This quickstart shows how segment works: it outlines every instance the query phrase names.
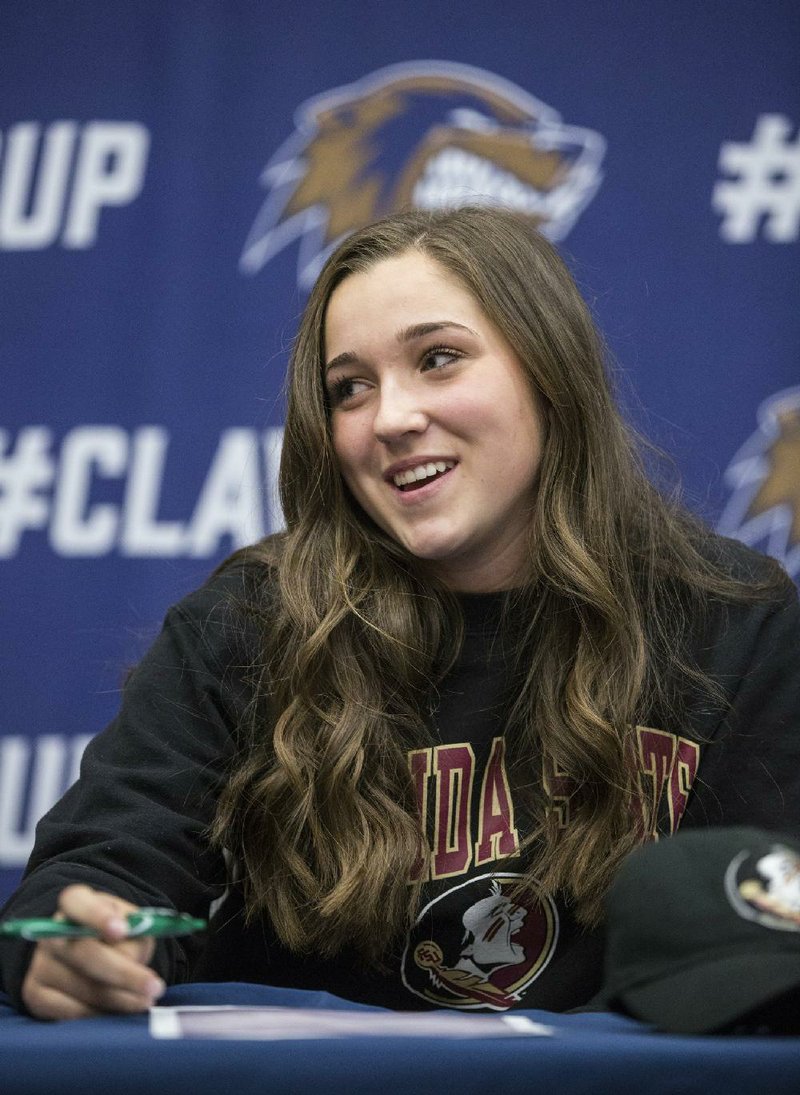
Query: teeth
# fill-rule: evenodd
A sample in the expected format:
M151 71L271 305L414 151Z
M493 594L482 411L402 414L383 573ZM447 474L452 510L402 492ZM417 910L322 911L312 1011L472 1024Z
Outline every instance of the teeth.
M397 487L401 487L447 471L455 466L455 461L438 461L420 465L416 467L407 469L397 474L392 478Z

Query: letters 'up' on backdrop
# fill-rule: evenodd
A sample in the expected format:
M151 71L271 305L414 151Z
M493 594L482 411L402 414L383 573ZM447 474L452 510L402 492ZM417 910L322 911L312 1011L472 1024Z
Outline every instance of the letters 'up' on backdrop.
M769 551L800 574L800 312L798 298L800 215L800 8L795 1L532 0L333 4L328 0L126 0L5 0L0 9L0 525L2 708L0 712L0 898L12 888L28 851L36 819L73 777L82 748L115 712L121 680L156 629L166 606L200 582L224 553L281 525L273 491L282 422L281 384L288 350L308 287L333 242L366 221L406 204L429 207L472 200L500 202L535 216L568 257L621 368L623 395L638 426L675 455L690 501L721 529Z

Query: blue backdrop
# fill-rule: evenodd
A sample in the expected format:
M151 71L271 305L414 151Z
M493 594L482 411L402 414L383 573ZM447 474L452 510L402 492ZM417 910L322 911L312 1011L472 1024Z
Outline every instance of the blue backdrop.
M800 329L798 247L800 236L800 6L793 0L613 0L531 0L333 4L328 0L2 0L0 20L0 585L2 593L0 748L0 899L10 891L27 856L36 819L72 778L83 744L113 716L125 670L139 658L168 605L196 585L227 551L281 525L274 497L286 355L309 283L331 244L355 227L401 205L477 200L504 202L536 215L567 256L619 363L622 395L640 429L674 454L691 503L720 528L773 553L800 576Z

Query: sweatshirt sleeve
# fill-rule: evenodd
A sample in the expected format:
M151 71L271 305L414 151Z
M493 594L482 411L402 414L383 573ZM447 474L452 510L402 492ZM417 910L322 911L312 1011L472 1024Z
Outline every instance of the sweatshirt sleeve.
M34 848L21 883L2 913L14 917L52 915L62 887L80 882L141 905L167 906L205 918L211 902L224 891L225 869L222 854L210 848L206 835L235 745L236 729L247 701L245 638L232 606L243 579L232 575L219 578L170 610L158 638L125 684L119 716L85 749L79 779L38 824ZM6 940L0 947L0 984L17 1004L33 944ZM168 983L182 980L198 939L159 940L152 965Z
M700 664L725 695L724 714L713 722L700 717L700 763L684 821L685 825L750 825L800 838L800 606L796 588L787 580L785 594L779 603L740 605L721 613Z

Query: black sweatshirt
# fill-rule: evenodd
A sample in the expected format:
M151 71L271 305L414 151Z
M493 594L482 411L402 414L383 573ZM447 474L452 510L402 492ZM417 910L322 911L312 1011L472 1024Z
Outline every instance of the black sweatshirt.
M224 571L169 611L160 635L126 684L120 714L85 750L80 779L42 820L22 885L3 911L4 916L51 915L62 887L78 881L142 905L167 906L212 920L208 933L197 938L159 941L153 965L165 981L247 981L328 991L346 998L401 1009L444 1007L498 1011L513 1007L565 1010L584 1005L600 987L603 931L583 932L561 900L517 900L510 894L524 867L525 819L510 786L503 733L510 692L507 664L497 631L502 594L463 596L467 633L462 655L439 689L433 718L435 746L424 742L408 756L433 855L413 929L388 956L384 972L367 969L351 951L330 959L288 953L265 919L245 926L239 886L228 884L225 857L210 848L205 834L235 750L241 716L250 697L246 677L253 641L234 606L254 579L251 568ZM663 836L682 826L750 824L800 837L800 612L795 591L788 582L783 599L740 605L714 605L692 637L692 657L722 690L714 699L679 681L680 704L651 714L634 733L643 786L660 789L659 831ZM0 984L17 1004L32 945L17 940L0 942ZM763 575L764 560L738 543L714 541L739 578ZM562 824L569 825L569 783L560 772L539 772L553 797Z

